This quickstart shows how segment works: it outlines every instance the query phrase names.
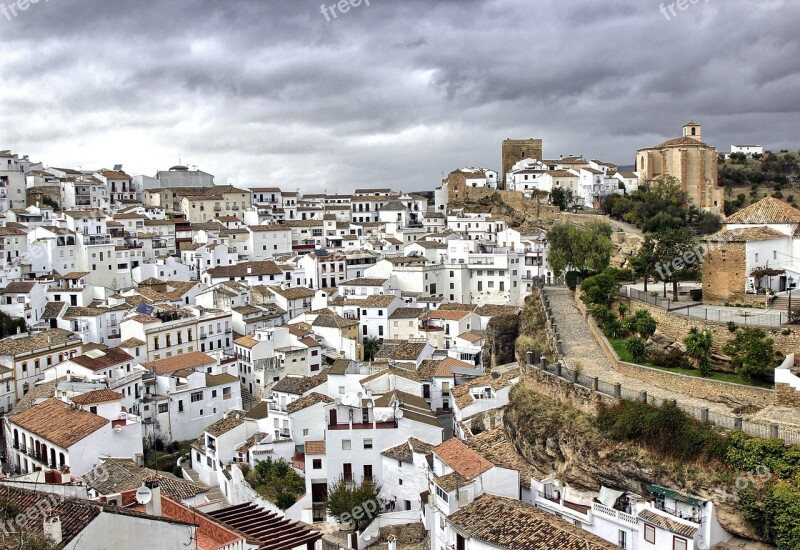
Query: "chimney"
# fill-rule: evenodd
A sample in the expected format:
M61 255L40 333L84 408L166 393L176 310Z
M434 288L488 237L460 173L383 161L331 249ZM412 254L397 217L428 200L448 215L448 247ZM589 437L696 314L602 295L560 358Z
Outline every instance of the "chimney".
M146 505L146 510L147 514L155 516L162 516L161 495L159 480L158 476L154 475L144 480L145 485L152 490L152 498Z
M56 545L60 545L63 539L62 528L60 518L57 514L51 517L45 517L43 528L44 535L53 541Z
M247 272L248 274L252 274L252 265L248 265L247 268Z

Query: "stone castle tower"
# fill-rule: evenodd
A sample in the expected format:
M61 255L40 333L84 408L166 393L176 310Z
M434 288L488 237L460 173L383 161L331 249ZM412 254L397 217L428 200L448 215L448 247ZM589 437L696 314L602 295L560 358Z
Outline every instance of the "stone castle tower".
M505 186L506 173L510 171L514 164L525 158L530 158L542 160L543 150L543 143L541 139L535 139L532 138L524 140L517 140L507 139L502 142L502 172L500 178L500 185Z

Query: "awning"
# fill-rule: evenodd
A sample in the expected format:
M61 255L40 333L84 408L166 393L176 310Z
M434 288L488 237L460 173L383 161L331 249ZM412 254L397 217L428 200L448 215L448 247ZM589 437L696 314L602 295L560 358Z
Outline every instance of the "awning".
M653 485L648 488L652 493L663 496L679 502L682 502L693 506L702 507L703 503L701 500L683 495L671 489L661 487Z
M599 494L597 498L602 504L610 508L613 508L617 501L624 493L623 491L614 490L606 487L601 487Z

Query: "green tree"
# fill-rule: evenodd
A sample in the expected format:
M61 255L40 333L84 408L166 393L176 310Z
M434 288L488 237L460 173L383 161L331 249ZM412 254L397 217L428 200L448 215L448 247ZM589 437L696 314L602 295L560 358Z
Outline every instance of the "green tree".
M363 348L363 361L370 362L374 360L375 356L381 347L381 341L376 337L368 337L364 339L362 344Z
M678 282L692 276L696 275L702 263L703 258L698 253L697 239L691 229L687 227L668 229L659 235L654 252L656 260L656 270L661 280L672 284L673 301L678 301Z
M604 272L585 279L580 286L583 293L582 298L585 303L602 305L609 308L618 294L619 288L619 282L615 276L608 272Z
M255 488L259 492L282 509L287 509L295 503L298 496L305 492L305 482L294 470L288 462L282 458L275 460L268 456L266 460L256 462L255 467L247 473L247 479Z
M380 512L380 498L381 486L368 481L357 484L340 477L330 486L325 504L327 511L341 524L346 524L357 530L367 527Z
M764 375L774 366L775 359L774 340L768 337L763 329L748 327L736 332L734 338L728 341L723 348L723 352L729 356L736 368L737 373L751 380Z
M711 333L707 331L701 331L696 327L692 327L684 341L687 348L687 353L693 360L696 366L700 371L701 376L706 377L710 374L710 365L708 359L713 342L713 337Z
M633 255L628 258L628 263L634 271L636 275L644 278L644 291L648 292L648 279L656 275L657 259L655 254L656 244L656 240L650 235L646 235L644 240L639 250Z
M0 312L0 338L6 338L4 337L15 335L17 331L24 332L28 330L24 319L12 317L5 313Z
M571 190L559 187L556 187L551 193L551 200L552 204L559 207L562 212L566 210L573 204L573 194Z
M547 237L549 249L548 256L548 261L555 275L562 275L567 269L571 267L585 274L589 271L600 272L609 267L613 246L611 239L613 231L610 224L594 221L582 226L578 226L566 224L557 224L548 232Z

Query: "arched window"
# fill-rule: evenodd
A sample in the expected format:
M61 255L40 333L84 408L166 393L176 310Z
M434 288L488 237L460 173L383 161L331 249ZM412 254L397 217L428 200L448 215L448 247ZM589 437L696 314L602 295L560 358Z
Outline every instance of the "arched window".
M691 130L691 133L694 137L696 134L696 129L694 126Z

